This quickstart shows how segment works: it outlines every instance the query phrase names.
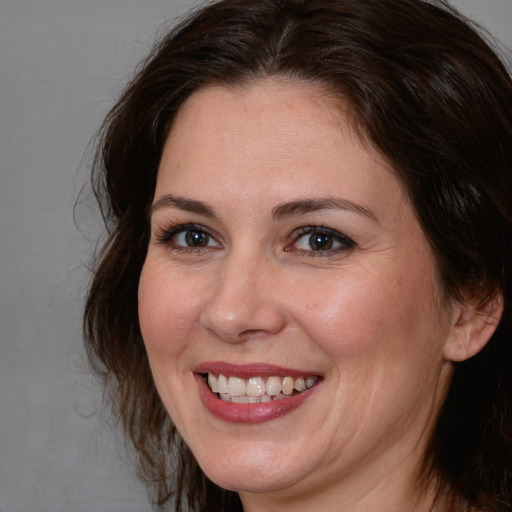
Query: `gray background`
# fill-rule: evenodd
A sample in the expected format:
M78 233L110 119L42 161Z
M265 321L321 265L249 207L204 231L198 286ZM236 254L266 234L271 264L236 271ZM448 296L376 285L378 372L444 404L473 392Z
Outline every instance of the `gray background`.
M81 346L81 310L87 279L86 266L99 226L99 218L83 206L77 210L80 233L73 222L73 206L83 183L87 180L87 159L83 159L88 143L137 62L150 48L155 31L167 20L174 18L200 2L188 0L0 0L0 432L0 512L39 512L150 511L145 491L130 471L122 442L116 432L100 416L101 391L86 371ZM507 47L512 48L512 0L457 0L455 5L490 29Z

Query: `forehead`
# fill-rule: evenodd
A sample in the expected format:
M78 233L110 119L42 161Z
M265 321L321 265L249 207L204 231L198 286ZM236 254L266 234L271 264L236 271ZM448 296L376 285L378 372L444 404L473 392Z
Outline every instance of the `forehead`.
M308 185L314 182L326 193L330 191L333 181L342 182L344 171L353 170L352 175L345 185L377 180L375 175L380 175L378 180L393 181L396 188L399 184L385 159L368 144L363 143L352 128L345 107L319 85L268 79L242 87L209 86L194 93L180 109L166 142L160 165L157 188L175 188L187 182L197 190L201 189L201 184L213 180L238 184L237 188L254 187L263 179L267 188L280 182Z

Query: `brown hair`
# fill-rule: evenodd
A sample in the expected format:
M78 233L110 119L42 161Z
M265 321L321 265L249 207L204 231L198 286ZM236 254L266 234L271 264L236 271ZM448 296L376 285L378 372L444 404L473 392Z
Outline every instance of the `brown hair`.
M108 239L95 258L94 274L85 309L84 332L91 365L104 380L113 407L136 450L140 476L154 488L156 504L169 503L172 495L177 511L188 507L199 511L242 510L237 494L220 489L204 476L167 415L154 386L138 323L136 290L149 239L147 211L153 197L157 170L165 139L180 105L195 91L212 83L238 85L271 75L323 84L349 108L352 121L363 138L377 148L390 162L408 192L411 202L436 257L440 280L447 296L461 299L461 291L473 293L484 303L501 291L505 302L505 312L492 339L477 356L458 364L426 458L426 468L456 495L489 512L512 511L512 81L505 67L484 39L448 5L414 0L223 0L202 8L164 37L155 47L104 122L96 157L92 183L106 220Z

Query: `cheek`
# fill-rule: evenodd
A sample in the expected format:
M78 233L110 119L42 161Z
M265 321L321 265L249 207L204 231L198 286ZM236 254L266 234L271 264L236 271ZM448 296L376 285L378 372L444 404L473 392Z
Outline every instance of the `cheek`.
M340 278L317 282L315 287L311 286L302 307L298 304L296 317L300 319L302 327L323 349L332 358L337 361L348 361L348 357L375 358L380 355L389 359L410 357L412 352L420 352L429 350L427 346L437 324L434 314L434 288L431 281L426 273L417 273L413 276L408 276L403 270L390 266L389 270L377 272L367 268L364 272L340 274Z
M139 322L154 381L159 394L173 422L183 432L189 409L186 401L187 391L190 386L190 362L187 349L190 345L191 333L197 323L197 307L195 301L191 300L194 295L188 294L188 288L181 286L178 277L164 264L156 263L149 258L144 265L139 282L138 300Z
M200 306L199 299L203 294L193 279L184 287L175 271L171 272L163 265L153 264L150 259L144 264L139 284L138 299L139 322L144 341L150 357L153 352L162 355L178 352L182 346L186 344L190 332L198 323Z

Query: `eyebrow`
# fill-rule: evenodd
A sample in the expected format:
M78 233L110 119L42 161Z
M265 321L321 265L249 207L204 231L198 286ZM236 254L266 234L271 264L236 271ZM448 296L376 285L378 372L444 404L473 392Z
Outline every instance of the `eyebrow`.
M272 214L275 219L296 215L302 215L323 210L348 210L365 216L375 221L378 221L378 217L370 208L353 202L348 200L335 197L326 197L324 198L307 198L285 203L278 205L273 209Z
M379 221L377 215L369 208L345 199L334 197L326 197L324 198L306 198L280 204L273 208L272 215L276 220L295 215L303 215L317 211L326 210L342 210L351 211L365 216L375 221ZM154 202L150 208L150 216L156 211L168 207L175 208L194 213L211 218L218 218L212 207L206 203L201 201L166 194Z
M172 194L166 194L157 200L151 205L149 213L150 217L156 211L167 207L171 207L205 216L211 218L217 218L217 216L211 207L207 204L203 202L191 199L170 195Z

